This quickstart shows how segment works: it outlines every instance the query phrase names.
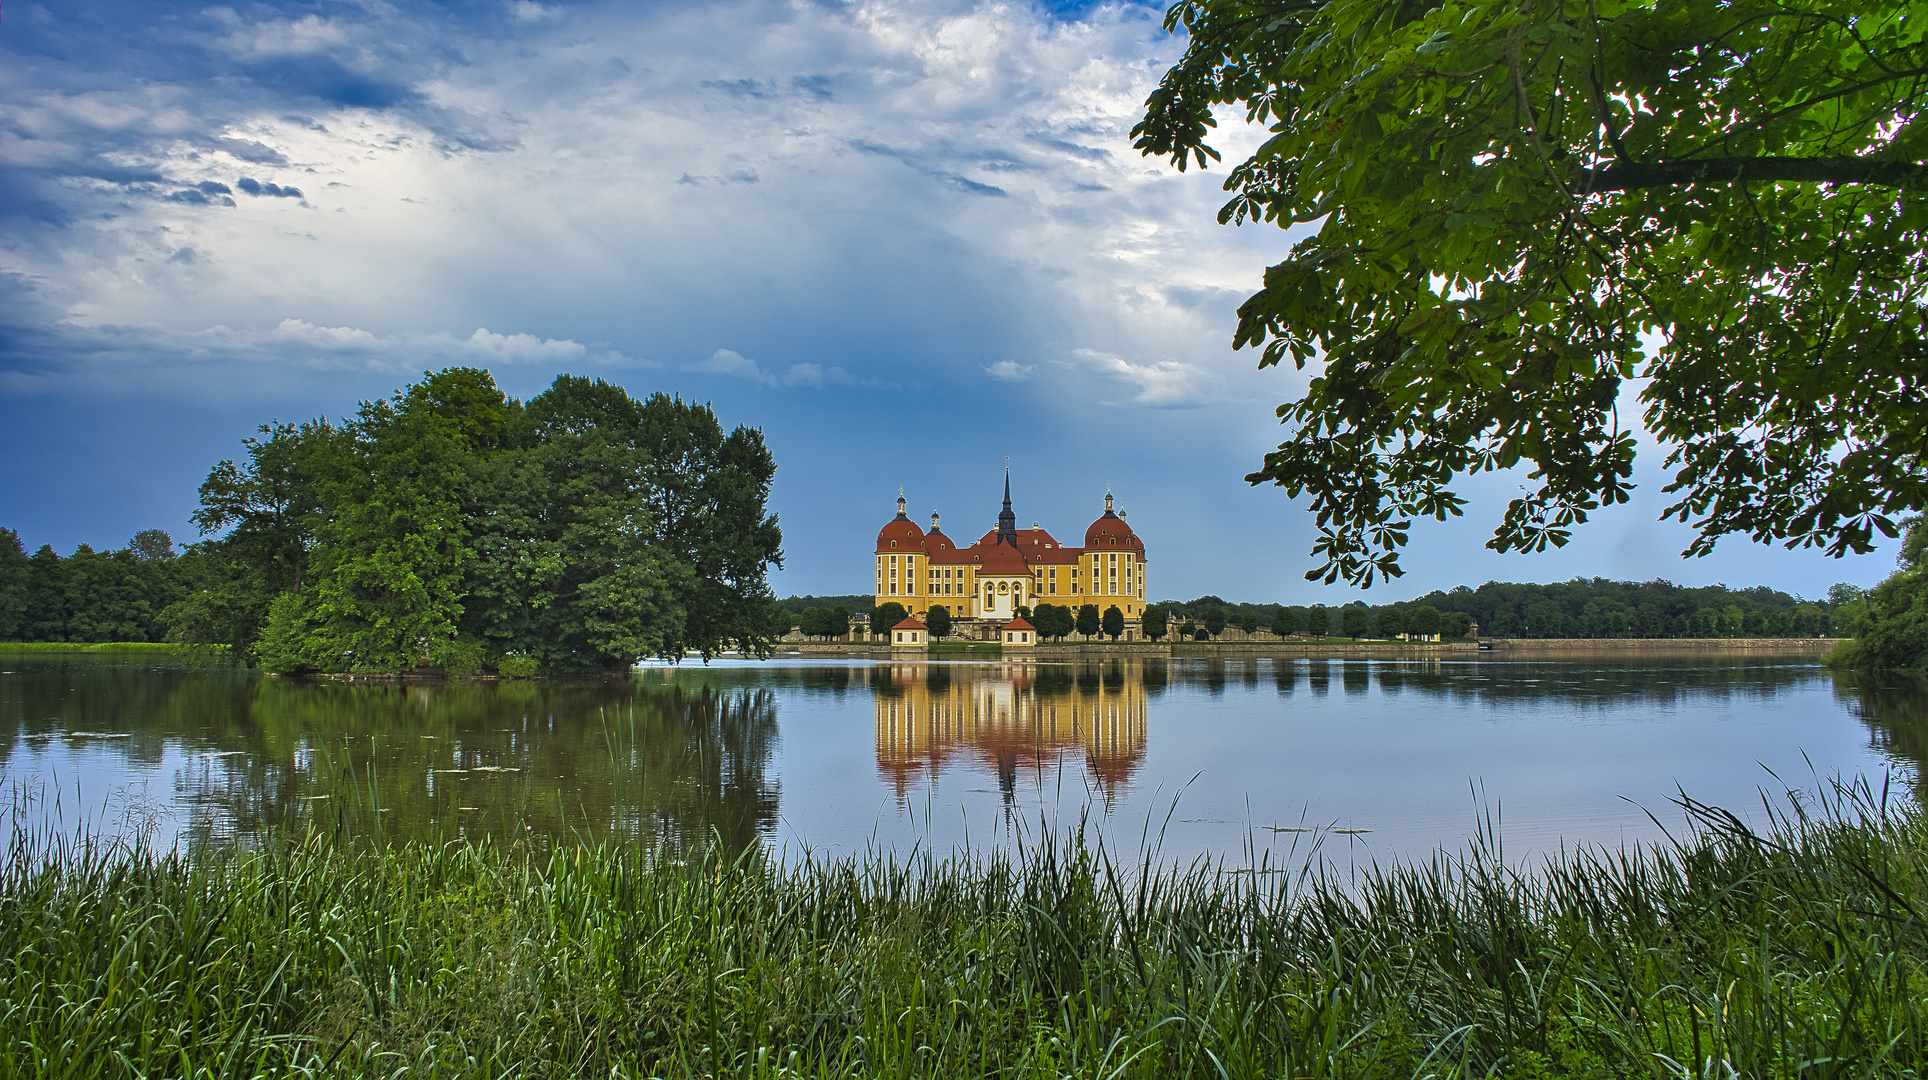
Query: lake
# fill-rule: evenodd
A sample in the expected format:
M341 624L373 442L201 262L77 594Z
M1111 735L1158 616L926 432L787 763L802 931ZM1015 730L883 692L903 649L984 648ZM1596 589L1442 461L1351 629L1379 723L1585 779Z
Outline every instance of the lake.
M1928 698L1918 688L1869 685L1810 664L1740 656L1535 662L1488 660L1135 659L1076 664L786 661L643 667L627 679L363 685L282 680L233 669L191 670L161 655L0 654L0 771L21 828L142 834L160 846L245 842L267 826L300 821L392 837L521 836L547 842L612 834L668 843L717 836L730 845L761 843L785 853L981 849L1083 824L1132 857L1146 844L1162 862L1208 856L1240 864L1267 850L1275 860L1421 858L1493 829L1512 859L1576 844L1654 840L1681 822L1677 791L1758 819L1762 802L1844 777L1914 799L1928 745Z

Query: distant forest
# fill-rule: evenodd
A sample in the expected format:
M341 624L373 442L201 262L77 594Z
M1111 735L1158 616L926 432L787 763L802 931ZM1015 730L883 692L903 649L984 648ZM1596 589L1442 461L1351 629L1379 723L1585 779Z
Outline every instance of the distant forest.
M29 557L17 532L0 527L0 640L47 642L155 642L165 640L167 628L161 614L193 592L209 571L206 555L197 552L178 554L171 536L160 530L143 530L123 548L99 552L84 543L65 559L45 544Z
M1808 600L1764 586L1733 590L1725 586L1684 587L1663 580L1632 582L1581 578L1550 584L1488 582L1476 588L1462 585L1447 591L1435 591L1408 601L1372 607L1360 599L1341 606L1234 603L1209 595L1189 601L1161 601L1172 620L1208 621L1215 610L1224 612L1226 624L1244 629L1345 637L1386 637L1379 630L1399 625L1418 608L1430 607L1443 614L1464 613L1484 636L1515 638L1670 638L1851 636L1866 610L1865 591L1848 583L1834 586L1826 599Z

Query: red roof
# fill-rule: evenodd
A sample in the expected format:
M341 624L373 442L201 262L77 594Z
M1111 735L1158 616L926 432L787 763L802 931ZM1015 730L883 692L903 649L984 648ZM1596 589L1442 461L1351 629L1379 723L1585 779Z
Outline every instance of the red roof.
M1004 625L1003 629L1012 630L1035 630L1035 627L1022 617L1015 617Z
M1030 569L1019 550L1006 544L987 544L979 543L969 549L977 565L977 573L988 575L1029 575Z
M895 550L923 550L924 533L916 524L905 517L899 516L886 524L878 533L877 553L885 553Z
M1125 548L1142 551L1143 545L1124 519L1111 512L1108 512L1094 521L1085 534L1084 548L1088 551L1102 549L1110 550Z
M913 617L907 617L893 626L891 630L926 630L928 626Z

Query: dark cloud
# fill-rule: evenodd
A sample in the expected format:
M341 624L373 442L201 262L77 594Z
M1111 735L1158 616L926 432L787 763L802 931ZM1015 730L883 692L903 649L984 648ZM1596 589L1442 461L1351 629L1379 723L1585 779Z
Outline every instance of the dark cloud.
M236 183L235 187L249 195L259 197L263 196L301 199L303 195L299 188L291 186L281 186L271 182L265 184L248 177L242 177Z
M421 95L404 83L351 70L333 57L280 57L273 62L251 65L242 69L257 86L298 98L314 99L336 107L382 110L393 109L422 102Z
M766 98L774 92L774 84L767 84L748 78L735 80L705 80L700 84L703 88L717 91L734 98Z
M834 87L836 80L830 76L820 75L796 76L791 81L792 87L801 95L823 101L835 100Z
M195 188L181 188L163 197L169 201L201 205L222 205L231 207L236 205L231 197L232 189L225 184L209 181L198 184Z
M981 183L959 175L952 174L944 177L948 184L957 190L968 193L998 197L1008 197L1008 192L1001 188L991 185Z
M1009 193L1001 188L973 180L937 163L948 159L953 161L961 159L982 167L994 168L1001 165L1016 165L994 153L958 153L909 151L860 139L852 139L846 144L861 153L893 158L959 192L996 197L1005 197Z
M220 149L240 160L256 164L284 166L288 164L287 159L278 151L257 141L239 138L224 137L217 140Z
M787 83L787 89L782 89L776 80L760 80L749 78L730 80L705 80L699 84L702 88L722 93L732 98L762 100L798 99L829 103L837 99L837 87L846 79L826 74L792 76Z
M1042 134L1034 134L1027 137L1030 142L1064 152L1087 160L1098 161L1108 160L1112 155L1110 151L1102 148L1088 147L1059 138Z

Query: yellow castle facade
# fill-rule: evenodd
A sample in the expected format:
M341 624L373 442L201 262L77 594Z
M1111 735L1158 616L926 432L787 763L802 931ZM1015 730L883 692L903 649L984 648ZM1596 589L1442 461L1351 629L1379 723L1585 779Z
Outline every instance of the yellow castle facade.
M939 515L933 512L928 532L906 517L906 500L899 494L896 516L879 530L875 553L875 604L897 602L922 621L932 606L945 606L958 625L959 636L986 637L1017 616L1017 609L1050 603L1073 608L1090 604L1102 611L1116 605L1125 618L1125 641L1142 639L1142 617L1148 594L1146 548L1106 493L1103 513L1085 531L1082 546L1065 546L1035 522L1028 530L1017 529L1007 473L1003 505L996 528L961 548L941 530Z

